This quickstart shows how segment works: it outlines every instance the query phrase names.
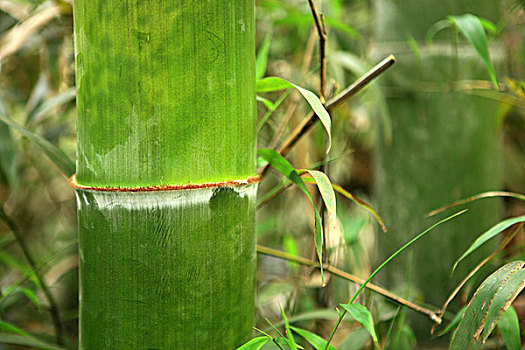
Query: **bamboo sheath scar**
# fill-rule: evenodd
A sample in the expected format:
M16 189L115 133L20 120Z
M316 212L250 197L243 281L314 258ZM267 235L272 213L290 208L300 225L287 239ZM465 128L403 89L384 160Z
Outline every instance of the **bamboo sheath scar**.
M255 176L256 138L254 0L127 0L76 0L74 6L77 100L77 175L69 179L77 194L79 229L80 303L80 349L234 349L251 337L254 313L255 249L255 197L259 178Z

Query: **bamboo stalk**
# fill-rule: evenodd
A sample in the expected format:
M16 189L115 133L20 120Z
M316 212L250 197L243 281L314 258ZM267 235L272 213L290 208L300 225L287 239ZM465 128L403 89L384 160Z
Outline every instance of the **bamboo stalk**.
M79 224L80 288L80 349L232 349L251 337L254 311L255 239L254 221L256 185L249 180L255 173L255 97L254 2L249 0L166 1L77 0L74 5L78 119L78 159L76 180Z

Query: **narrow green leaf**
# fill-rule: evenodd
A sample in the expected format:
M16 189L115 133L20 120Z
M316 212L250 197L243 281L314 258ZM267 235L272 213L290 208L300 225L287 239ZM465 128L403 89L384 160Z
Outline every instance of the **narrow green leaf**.
M275 77L268 77L257 81L256 89L258 93L275 91L292 88L297 89L309 104L316 115L318 116L326 131L328 136L328 146L326 153L330 152L331 144L331 119L329 114L317 96L312 92L281 78Z
M373 278L391 261L395 258L401 253L417 241L422 238L426 235L432 230L438 226L462 214L468 210L463 210L452 215L436 223L412 239L400 248L386 259L380 266L375 269L365 281L358 289L352 297L349 304L353 304L357 297L370 281Z
M326 207L329 215L335 215L336 211L336 197L330 180L326 174L322 172L314 170L300 170L300 174L301 173L307 172L315 181L317 185Z
M499 329L506 346L507 350L521 350L521 345L520 326L518 317L514 307L510 306L503 314L498 324Z
M525 286L525 271L523 267L525 263L521 261L516 261L503 266L484 280L471 299L455 333L451 341L450 350L458 350L469 349L476 341L480 341L483 331L483 339L486 339L503 313L510 305L514 299Z
M291 327L291 329L302 337L307 341L317 350L324 350L326 346L326 340L316 334L313 333L306 330L295 327ZM329 345L328 349L332 350L336 350L333 346Z
M471 14L466 14L461 16L450 16L449 19L456 25L459 30L467 39L472 45L485 65L493 83L496 88L498 87L495 73L490 56L487 37L482 23L479 18Z
M60 170L68 177L72 176L75 172L75 163L61 150L47 140L42 137L19 125L6 115L4 111L0 111L0 120L23 135L23 136L36 143L41 149Z
M324 284L324 277L322 257L323 231L320 215L315 205L315 203L311 195L308 191L302 178L298 174L292 165L276 151L269 149L259 149L258 154L274 168L300 188L310 201L313 207L315 219L314 240L320 265L321 276Z
M525 215L516 217L504 220L494 226L480 236L476 240L455 263L452 270L454 272L460 262L469 255L485 243L492 238L505 230L509 227L513 225L518 223L525 222Z
M37 123L47 114L54 108L67 103L75 99L76 95L76 89L77 88L73 87L45 101L30 114L27 119L26 124L32 124Z
M25 331L16 326L6 322L0 320L0 329L1 329L7 332L18 334L20 335L29 337L31 335Z
M384 232L386 233L387 229L381 217L376 210L372 208L369 204L362 200L358 198L340 186L336 184L331 184L334 191L342 195L368 211L374 216ZM306 183L316 183L314 179L305 178L302 180Z
M33 349L52 350L65 350L64 348L39 340L33 337L11 334L0 334L0 344L9 344L16 345L33 348Z
M34 291L28 288L21 287L14 285L9 285L3 288L2 289L2 294L3 298L5 298L10 295L17 294L15 293L20 293L26 296L35 306L39 307L40 305L39 301L38 300ZM1 299L0 301L0 302L5 299Z
M271 37L271 31L265 37L265 38L261 45L257 54L256 61L256 79L258 80L264 77L266 73L268 58L270 49Z
M262 337L257 337L252 339L243 345L237 348L237 350L258 350L268 342L271 338L270 338L266 336L260 336Z
M275 108L275 106L273 102L263 97L257 95L256 98L257 101L263 103L269 111L273 111Z
M286 334L288 338L288 343L290 347L291 350L297 350L297 346L294 339L293 334L291 331L290 326L288 320L284 311L281 306L280 310L285 326Z
M457 313L453 320L449 323L445 329L438 334L438 337L442 336L448 333L456 328L459 324L467 308L465 305L458 313Z
M349 312L352 317L358 322L369 332L372 337L374 342L377 343L378 340L377 337L372 316L368 309L364 306L360 304L356 303L350 304L340 304L344 309Z

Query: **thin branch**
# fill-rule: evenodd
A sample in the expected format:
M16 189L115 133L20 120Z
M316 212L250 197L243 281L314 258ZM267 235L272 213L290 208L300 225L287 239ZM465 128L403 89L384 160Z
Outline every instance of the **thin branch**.
M483 260L464 278L450 295L444 304L441 310L437 311L436 313L439 317L443 316L449 304L454 298L461 289L472 276L476 273L487 263L491 260L505 248L514 238L523 226L522 222L510 235L505 238L497 249L497 250ZM439 324L435 323L431 330L432 335Z
M49 289L44 282L42 277L38 271L35 261L29 251L17 226L11 218L7 214L2 206L0 206L0 219L5 222L10 229L30 266L33 271L42 290L49 304L49 310L51 314L56 334L56 341L58 345L64 345L63 336L62 325L58 308L58 306Z
M424 216L427 217L433 216L456 206L464 204L480 199L484 198L501 197L509 197L519 199L525 201L525 195L517 193L500 191L491 191L489 192L484 192L455 202L451 204L432 211Z
M441 318L437 316L435 312L413 303L386 290L372 283L368 283L365 287L393 301L398 304L403 305L415 311L425 315L435 322L440 323L442 322ZM302 257L296 256L277 250L263 246L257 244L257 252L261 254L267 255L293 262L302 265L316 268L320 268L319 264L315 263L308 259ZM340 269L327 265L324 270L334 275L357 284L364 285L365 280L360 278Z
M319 38L320 60L320 99L323 104L325 103L326 75L326 41L327 37L325 31L323 18L317 9L313 0L308 0L308 1L316 27Z
M363 76L335 97L330 100L326 103L326 109L330 112L334 109L339 106L349 98L360 91L374 79L394 64L396 59L391 55L385 59L369 71ZM297 142L315 123L318 120L313 112L308 114L306 118L300 123L284 143L280 147L277 151L282 155L285 156Z

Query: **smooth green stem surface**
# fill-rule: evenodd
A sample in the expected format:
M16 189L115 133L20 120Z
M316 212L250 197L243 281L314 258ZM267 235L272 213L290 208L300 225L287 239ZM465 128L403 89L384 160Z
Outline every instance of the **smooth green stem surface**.
M77 191L80 228L80 349L233 349L249 339L252 333L254 310L255 239L254 230L255 186L149 193L118 193Z
M256 140L254 0L74 0L74 13L78 119L77 180L80 185L98 187L100 191L78 191L80 263L80 349L90 350L119 349L233 349L251 337L254 314L255 238L254 220L256 185L161 192L108 192L103 189L210 183L244 179L255 174Z

